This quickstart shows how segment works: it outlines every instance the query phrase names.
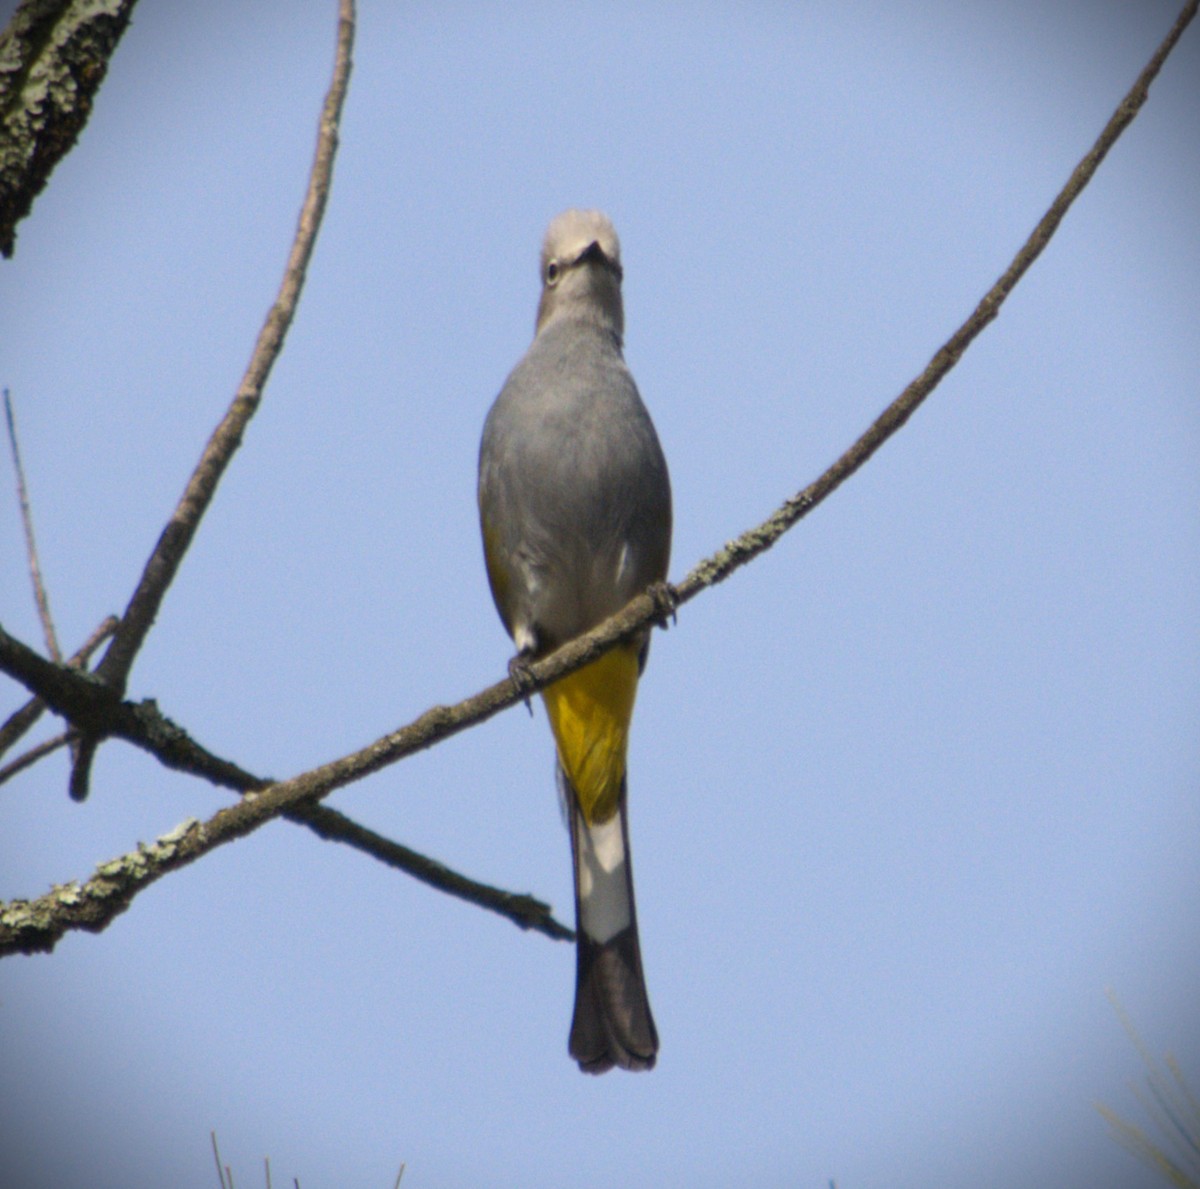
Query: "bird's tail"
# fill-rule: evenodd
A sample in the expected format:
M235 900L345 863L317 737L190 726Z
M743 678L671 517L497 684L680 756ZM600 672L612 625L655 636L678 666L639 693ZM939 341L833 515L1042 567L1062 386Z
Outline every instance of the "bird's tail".
M577 976L574 1012L568 1050L584 1072L601 1074L614 1066L629 1070L653 1069L659 1044L645 986L637 928L623 780L616 811L606 822L588 824L561 765L557 774L564 800L569 807L575 874L577 945Z

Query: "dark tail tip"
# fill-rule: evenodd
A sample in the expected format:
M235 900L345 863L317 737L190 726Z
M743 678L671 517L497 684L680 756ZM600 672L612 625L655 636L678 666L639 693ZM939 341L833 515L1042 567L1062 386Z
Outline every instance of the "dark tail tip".
M630 926L602 944L580 932L577 942L577 979L574 1015L570 1034L569 1051L584 1072L600 1074L616 1066L631 1071L649 1070L655 1067L658 1039L646 992L636 927Z

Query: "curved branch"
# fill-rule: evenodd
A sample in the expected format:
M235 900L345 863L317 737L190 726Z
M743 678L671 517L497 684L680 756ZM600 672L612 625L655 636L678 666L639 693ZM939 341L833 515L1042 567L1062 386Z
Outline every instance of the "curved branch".
M276 816L297 810L383 767L488 718L583 665L652 622L662 623L670 608L661 597L642 594L599 627L529 666L529 680L519 689L506 679L451 707L434 707L409 724L351 755L263 789L248 792L238 804L219 811L205 823L190 819L156 842L101 866L90 881L61 886L35 902L15 901L0 910L0 954L50 949L68 929L102 930L147 885L229 841L248 834ZM963 325L934 356L927 367L824 474L786 502L770 518L695 567L673 593L678 603L686 602L764 551L833 491L902 426L997 313L1004 300L1043 249L1072 203L1091 179L1102 160L1145 101L1150 84L1193 16L1200 0L1189 0L1175 25L1013 261ZM108 689L108 707L124 715L137 709L116 701ZM26 680L6 663L5 649L0 647L0 668Z
M230 407L212 435L176 509L159 537L112 641L96 671L97 676L122 696L133 664L225 470L240 445L244 431L258 407L266 383L292 322L331 186L340 117L349 81L354 30L354 0L340 0L334 71L320 116L317 146L304 202L279 293L260 331L252 357ZM97 739L83 739L71 773L70 790L73 799L85 800Z

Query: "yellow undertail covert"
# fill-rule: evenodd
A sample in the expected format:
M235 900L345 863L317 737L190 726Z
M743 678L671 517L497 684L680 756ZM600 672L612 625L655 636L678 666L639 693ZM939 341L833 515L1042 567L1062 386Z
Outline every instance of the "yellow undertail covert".
M587 824L593 825L607 821L616 813L625 773L627 742L639 674L637 646L622 645L542 691L562 766L575 791Z

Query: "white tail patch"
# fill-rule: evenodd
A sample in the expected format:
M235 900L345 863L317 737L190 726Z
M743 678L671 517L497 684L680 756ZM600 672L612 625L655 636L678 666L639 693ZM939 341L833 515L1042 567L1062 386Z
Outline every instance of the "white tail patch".
M607 822L589 827L579 811L574 814L579 862L577 877L579 885L580 926L587 935L598 943L605 943L632 923L632 911L621 813L614 814Z

